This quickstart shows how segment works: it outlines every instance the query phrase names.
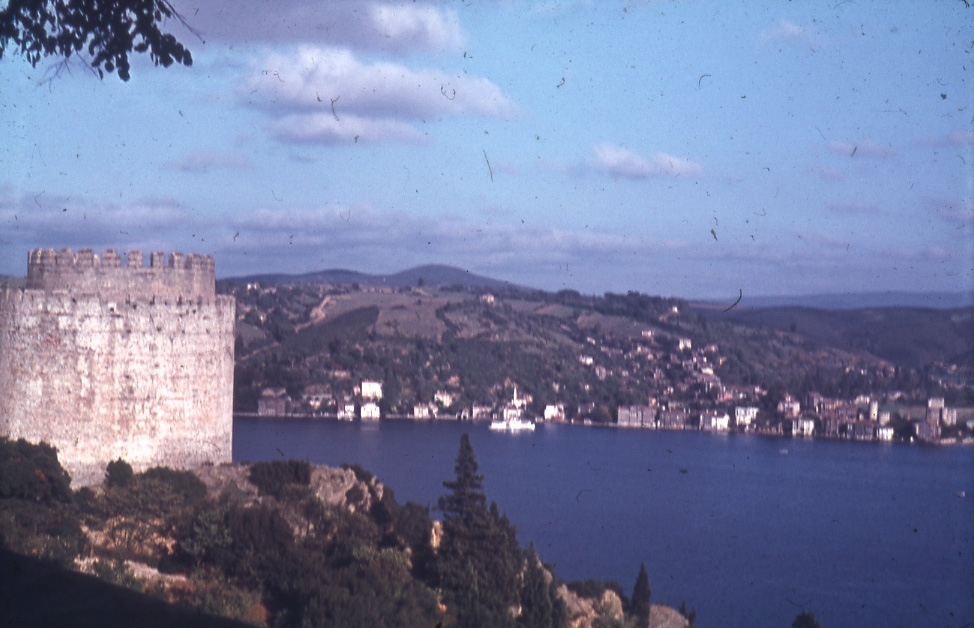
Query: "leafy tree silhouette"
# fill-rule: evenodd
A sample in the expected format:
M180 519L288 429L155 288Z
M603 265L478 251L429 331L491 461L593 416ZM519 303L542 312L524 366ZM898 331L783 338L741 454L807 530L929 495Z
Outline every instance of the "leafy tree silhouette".
M167 67L175 63L192 65L192 53L171 34L163 32L162 25L168 19L175 18L193 32L168 0L9 0L0 14L0 59L9 48L17 49L34 67L43 57L62 56L65 63L74 55L90 55L86 61L101 78L105 72L116 72L124 82L130 78L129 53L147 53L155 64Z

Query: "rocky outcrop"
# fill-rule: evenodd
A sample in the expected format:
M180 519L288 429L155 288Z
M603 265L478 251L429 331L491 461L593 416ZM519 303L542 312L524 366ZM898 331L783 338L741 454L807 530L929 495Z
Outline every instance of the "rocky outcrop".
M561 585L557 590L557 594L565 602L569 618L568 624L570 628L592 628L605 620L621 623L624 618L622 602L618 594L611 590L605 590L600 598L590 598L578 596L565 585ZM689 621L675 609L665 605L655 604L650 607L650 628L689 628Z
M668 606L655 604L651 606L650 617L650 628L689 628L689 621L677 610Z
M606 590L600 598L590 598L578 596L565 585L561 585L557 590L557 593L565 603L568 614L570 628L591 628L602 618L618 621L623 619L622 601L614 591Z

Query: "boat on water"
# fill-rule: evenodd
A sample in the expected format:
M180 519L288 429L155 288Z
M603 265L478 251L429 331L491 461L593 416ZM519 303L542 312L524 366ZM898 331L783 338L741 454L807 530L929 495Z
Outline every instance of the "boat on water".
M511 432L530 431L534 431L536 426L533 421L515 418L511 419L493 421L490 425L490 430L495 431Z

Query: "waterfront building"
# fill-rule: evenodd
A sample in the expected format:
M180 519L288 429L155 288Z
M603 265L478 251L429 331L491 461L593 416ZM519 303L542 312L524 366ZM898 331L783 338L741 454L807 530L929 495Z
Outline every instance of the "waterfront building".
M792 435L795 437L810 437L814 435L815 427L815 420L809 417L804 417L800 418L792 419Z
M377 403L371 402L362 403L361 410L361 419L364 421L376 421L380 419L380 409Z
M735 409L735 423L738 428L742 427L746 429L750 427L752 422L756 419L758 412L758 408L753 406L737 406Z
M700 430L705 431L727 431L729 428L730 418L728 413L723 410L704 410L701 415L700 420Z

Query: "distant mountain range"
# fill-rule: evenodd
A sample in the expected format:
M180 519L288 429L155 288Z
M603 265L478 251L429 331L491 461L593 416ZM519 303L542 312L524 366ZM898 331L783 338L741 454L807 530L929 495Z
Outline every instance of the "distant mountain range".
M458 285L467 287L500 289L505 288L525 288L519 285L478 275L462 269L445 265L423 265L392 274L371 274L345 269L332 269L300 274L261 274L229 278L225 280L237 283L257 282L266 284L305 283L344 285L358 284L362 285L399 287L414 287L426 285L432 287L440 287Z
M392 274L371 274L345 269L330 269L301 274L270 273L228 278L225 280L236 283L247 282L260 282L268 284L295 283L322 283L338 285L377 285L395 287L415 287L421 283L433 287L460 285L475 288L506 288L532 290L524 286L475 274L463 269L446 265L424 265ZM922 292L890 291L884 292L845 293L775 296L744 296L734 309L747 309L777 307L800 307L824 310L847 310L883 307L898 307L950 309L974 306L974 291L940 292ZM722 309L730 304L708 300L697 300L692 304L699 309Z

